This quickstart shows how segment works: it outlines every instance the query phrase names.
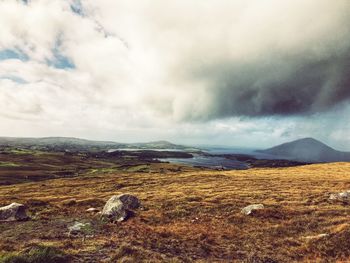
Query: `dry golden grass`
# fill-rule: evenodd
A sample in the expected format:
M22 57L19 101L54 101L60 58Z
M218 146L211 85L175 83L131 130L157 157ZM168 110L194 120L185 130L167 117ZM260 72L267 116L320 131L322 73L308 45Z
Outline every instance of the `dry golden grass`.
M73 262L264 262L293 262L297 261L312 262L350 262L350 206L344 203L330 202L328 198L330 193L350 189L350 163L334 163L284 168L262 169L253 169L241 171L186 171L166 170L167 164L152 164L152 166L162 166L160 172L106 171L100 170L75 178L55 179L32 183L27 183L0 187L0 206L15 202L27 204L32 220L24 222L8 223L0 223L0 250L4 253L23 250L35 244L54 246L73 256ZM141 199L144 209L137 211L134 217L125 222L117 224L103 224L96 215L85 212L88 207L101 207L113 194L132 193ZM92 223L91 236L75 238L67 236L67 227L75 221ZM262 203L267 207L251 216L244 216L239 212L245 205ZM325 237L316 237L320 234L329 234Z

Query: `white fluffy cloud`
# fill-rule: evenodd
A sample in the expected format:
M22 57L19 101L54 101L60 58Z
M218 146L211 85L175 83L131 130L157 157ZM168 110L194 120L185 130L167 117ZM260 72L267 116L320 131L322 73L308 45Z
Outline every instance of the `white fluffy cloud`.
M350 85L350 81L344 77L348 71L349 60L347 54L350 49L350 32L349 21L350 4L348 0L269 0L265 1L251 0L166 1L162 0L36 0L28 1L0 0L0 110L0 134L19 136L44 136L55 135L74 136L125 141L139 141L157 139L173 139L179 142L194 143L205 143L208 139L215 144L268 145L278 140L303 136L314 136L340 144L350 141L344 134L328 129L321 131L316 129L325 126L319 119L332 119L333 114L347 115L347 109L333 109L341 103L347 105L346 100L350 95L344 85ZM350 130L350 128L333 123L337 128ZM299 76L298 82L286 85ZM287 117L294 114L302 117ZM298 72L305 72L306 77ZM274 118L274 113L281 115Z

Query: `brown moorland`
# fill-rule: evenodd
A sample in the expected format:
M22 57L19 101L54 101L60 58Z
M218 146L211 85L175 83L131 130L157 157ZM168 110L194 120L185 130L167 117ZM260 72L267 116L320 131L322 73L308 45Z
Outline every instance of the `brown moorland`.
M122 169L111 164L102 168L101 163L94 168L84 169L77 177L49 179L38 182L25 182L0 186L0 206L15 202L26 204L31 219L23 222L0 222L0 262L30 262L12 260L38 247L53 248L68 256L52 262L294 262L298 261L311 262L350 262L350 204L328 200L330 194L350 189L350 163L317 164L286 168L264 168L234 171L215 171L189 168L168 164L150 163ZM114 194L129 193L136 195L142 202L143 208L136 211L135 215L125 222L113 224L100 221L99 215L86 212L88 208L93 207L101 209L106 201ZM83 235L75 237L69 236L67 227L72 225L75 221L92 223ZM249 216L241 214L240 210L248 204L264 203L265 208ZM1 172L7 166L10 170L18 167L8 163L3 165ZM15 165L22 165L19 161Z

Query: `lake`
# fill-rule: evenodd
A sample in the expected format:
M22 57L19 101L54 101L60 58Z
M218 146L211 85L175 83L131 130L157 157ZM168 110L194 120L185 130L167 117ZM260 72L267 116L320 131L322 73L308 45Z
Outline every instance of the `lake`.
M269 159L271 160L276 159L276 156L261 153L254 151L257 149L237 148L223 148L213 147L211 148L207 147L202 151L214 156L203 155L199 154L194 154L194 158L163 158L158 160L168 162L176 164L180 164L193 166L197 166L211 168L221 168L229 170L238 170L247 169L250 167L244 162L228 159L224 157L220 156L215 156L213 155L232 154L242 154L249 155L257 159Z
M159 159L160 161L173 163L176 164L180 164L193 166L197 166L211 168L219 168L231 170L237 170L248 169L248 165L246 163L234 160L231 160L223 157L209 156L198 155L194 155L194 157L192 158L165 158Z

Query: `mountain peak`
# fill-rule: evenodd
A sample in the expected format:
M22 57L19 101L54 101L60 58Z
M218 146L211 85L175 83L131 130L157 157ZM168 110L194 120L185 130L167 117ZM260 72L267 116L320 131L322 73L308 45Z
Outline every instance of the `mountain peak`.
M307 137L290 142L284 143L268 149L260 151L259 152L265 153L278 156L280 158L285 158L302 161L315 162L327 162L346 161L350 161L350 153L337 151L322 142L310 137Z
M303 138L293 141L294 143L299 142L314 143L324 144L324 143L314 138L310 137L305 137L307 138Z

